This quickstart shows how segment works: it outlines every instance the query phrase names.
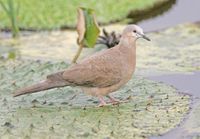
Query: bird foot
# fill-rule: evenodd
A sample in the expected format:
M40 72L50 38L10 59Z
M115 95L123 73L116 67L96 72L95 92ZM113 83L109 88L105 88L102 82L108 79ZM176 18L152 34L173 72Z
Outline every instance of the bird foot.
M117 105L121 103L127 103L129 101L127 100L119 100L114 98L109 95L107 96L110 100L109 104L110 103L113 105Z
M109 103L113 104L111 105L116 105L120 103L121 103L121 101L116 99L113 97L109 95L107 96L110 100Z
M111 100L107 103L111 103L112 105L116 105L121 103L121 101L119 100Z
M98 106L96 107L103 107L108 105L104 100L102 96L100 96L98 97L100 102Z
M111 100L107 103L105 102L102 96L98 97L100 102L98 106L96 107L102 107L107 106L111 104L112 105L117 105L121 103L126 103L130 101L128 100L120 100L116 99L109 95L107 97Z
M102 107L110 105L106 103L104 104L105 103L100 103L97 107Z

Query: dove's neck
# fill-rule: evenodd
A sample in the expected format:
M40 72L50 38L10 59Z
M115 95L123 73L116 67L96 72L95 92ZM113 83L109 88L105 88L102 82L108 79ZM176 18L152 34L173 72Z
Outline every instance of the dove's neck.
M122 37L119 44L119 48L120 48L122 52L124 50L122 49L127 49L132 51L133 52L137 51L136 50L136 39L132 37Z
M120 52L124 55L124 57L126 60L128 64L131 68L129 68L133 70L135 69L136 61L136 39L132 37L123 37L125 38L121 38L120 42L118 47L119 47Z

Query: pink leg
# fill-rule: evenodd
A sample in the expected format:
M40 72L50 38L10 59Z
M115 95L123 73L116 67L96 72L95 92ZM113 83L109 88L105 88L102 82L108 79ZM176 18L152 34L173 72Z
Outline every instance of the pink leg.
M102 107L106 105L107 105L102 96L97 97L99 98L100 104L99 103L98 107Z
M106 96L110 99L110 102L114 105L115 104L119 104L120 102L120 101L109 95Z

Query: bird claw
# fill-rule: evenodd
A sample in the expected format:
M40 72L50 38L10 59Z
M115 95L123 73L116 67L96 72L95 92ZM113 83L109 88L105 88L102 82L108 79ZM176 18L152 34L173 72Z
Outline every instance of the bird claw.
M103 107L107 105L102 96L97 97L99 98L100 102L98 106L96 107Z
M107 103L111 103L112 105L116 105L121 103L121 101L117 100L113 100L115 101L111 100L111 101Z
M126 102L124 101L129 102L125 100L118 100L113 97L109 95L107 96L110 100L109 104L110 103L113 105L117 105L121 103L125 103Z
M104 107L110 105L106 103L105 104L101 103L96 107Z
M111 100L107 103L104 101L103 97L99 97L100 102L98 106L96 107L102 107L112 105L117 105L121 103L125 103L129 102L128 98L127 100L118 100L109 95L107 97Z

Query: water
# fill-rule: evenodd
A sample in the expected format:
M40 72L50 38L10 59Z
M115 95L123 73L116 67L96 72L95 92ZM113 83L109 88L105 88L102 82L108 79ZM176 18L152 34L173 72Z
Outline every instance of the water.
M178 24L191 22L195 22L200 21L200 0L176 0L175 4L171 6L171 8L166 11L162 14L158 16L138 22L137 24L141 26L145 31L150 32L148 31L153 31L169 27L174 26Z
M198 97L200 98L200 71L195 71L197 72L194 72L190 74L184 74L184 73L164 75L157 76L153 76L147 77L150 79L156 81L163 82L167 84L175 86L179 91L187 93L193 96Z

